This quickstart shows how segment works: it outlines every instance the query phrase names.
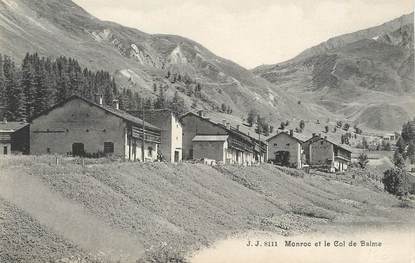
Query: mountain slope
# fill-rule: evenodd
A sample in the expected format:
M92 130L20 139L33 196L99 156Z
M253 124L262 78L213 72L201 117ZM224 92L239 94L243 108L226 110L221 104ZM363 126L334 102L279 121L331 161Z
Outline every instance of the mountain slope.
M231 61L218 57L198 43L180 36L155 34L151 35L132 28L125 27L118 24L97 19L69 0L60 1L56 0L0 0L0 52L21 59L26 52L36 52L46 56L58 56L63 55L76 58L84 66L94 69L102 69L112 72L119 86L137 90L146 96L157 96L153 89L153 84L167 86L166 96L172 96L177 90L188 107L197 105L197 108L218 109L222 103L230 106L235 114L245 117L248 110L255 107L263 114L273 119L294 116L310 117L320 113L321 109L308 108L306 104L296 105L297 99L273 88L270 83ZM166 78L169 73L188 77L191 83L199 83L203 86L202 97L188 96L188 87L180 80L170 80Z
M379 26L333 38L312 48L306 50L291 60L282 63L257 67L253 72L273 83L276 90L286 90L294 93L315 104L324 106L328 110L334 112L357 124L361 124L371 129L380 130L397 130L402 125L401 121L405 121L411 116L415 115L414 48L414 33L413 14L409 14ZM394 114L399 114L397 119Z

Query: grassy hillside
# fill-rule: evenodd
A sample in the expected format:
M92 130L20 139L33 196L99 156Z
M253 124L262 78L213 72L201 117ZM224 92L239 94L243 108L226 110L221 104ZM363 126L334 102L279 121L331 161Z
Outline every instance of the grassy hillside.
M262 230L286 235L318 230L320 226L342 224L404 224L413 219L413 209L399 208L400 201L382 190L380 184L362 175L353 180L351 174L337 175L316 174L308 175L299 171L268 165L256 167L240 167L234 166L212 167L199 164L132 163L86 160L84 167L78 159L62 159L56 166L54 157L9 157L0 159L0 232L0 261L20 260L24 262L41 262L69 258L83 258L86 262L119 260L130 263L144 254L187 253L232 235L253 230Z

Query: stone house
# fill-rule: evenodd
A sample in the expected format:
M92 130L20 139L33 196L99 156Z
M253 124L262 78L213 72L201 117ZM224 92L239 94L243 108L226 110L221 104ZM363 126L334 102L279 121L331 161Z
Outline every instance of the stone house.
M10 122L5 119L0 123L0 155L9 155L13 153L28 154L29 152L29 124L25 122Z
M187 160L192 159L208 158L208 156L216 156L215 161L223 161L229 164L236 164L249 165L266 161L267 146L266 142L258 140L242 132L239 125L231 126L230 122L223 121L223 122L213 118L205 116L203 111L199 111L198 113L189 112L181 117L181 121L183 124L183 159ZM208 149L201 146L208 144L209 139L211 145L208 147L211 151L216 150L223 151L216 147L218 143L216 136L221 136L221 141L226 135L226 144L224 140L223 146L226 150L224 160L221 156L221 152L212 153L208 152L198 152L202 149ZM205 136L201 142L202 136ZM196 137L195 142L193 139Z
M144 146L144 161L153 161L157 159L157 153L160 142L160 129L152 124L144 122L140 119L120 110L119 109L116 100L113 107L103 104L102 97L97 98L96 102L91 101L79 96L75 95L43 112L31 120L30 131L30 154L49 154L53 153L78 156L91 156L110 155L129 160L142 160L142 148L143 130L145 139Z
M347 170L347 169L351 162L351 156L352 152L350 147L344 144L337 142L335 138L322 137L318 135L315 135L304 143L304 147L306 154L306 159L308 164L312 167L323 167L327 168L331 171L337 171L341 172Z
M228 140L229 136L227 135L197 135L192 139L193 145L193 159L209 159L224 163L228 162L227 161L227 154L229 150Z
M144 113L144 120L149 123L161 129L161 142L159 148L163 160L174 163L180 162L182 159L182 125L178 117L171 111L167 109L161 109L157 110L146 110ZM130 111L129 113L135 116L142 118L142 111Z
M267 139L268 144L269 156L269 160L276 164L281 165L292 167L299 169L303 167L305 159L303 148L303 143L307 140L305 136L301 134L293 132L293 129L288 132L281 132Z

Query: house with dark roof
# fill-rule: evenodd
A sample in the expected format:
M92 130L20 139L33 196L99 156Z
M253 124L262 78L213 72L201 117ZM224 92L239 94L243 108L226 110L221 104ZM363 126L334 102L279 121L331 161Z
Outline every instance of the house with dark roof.
M221 121L220 119L213 116L206 116L202 110L197 113L190 112L180 117L183 124L183 159L199 159L202 157L207 158L210 156L219 156L214 160L232 164L241 164L248 165L266 161L267 155L267 145L265 141L253 137L254 134L247 134L243 132L241 128L242 124L233 124L233 127L230 122L225 120ZM222 144L225 150L224 158L220 157L222 152L209 153L201 149L211 149L212 151L219 148L215 147L218 143L217 136L226 136L226 143ZM207 147L209 140L211 145Z
M0 155L9 155L13 153L28 154L29 152L29 124L25 122L10 122L4 118L0 123Z
M284 132L280 132L273 136L267 139L268 145L269 156L269 160L278 165L287 166L300 169L304 166L305 157L303 147L303 143L308 139L305 135L298 133L293 132L293 130Z
M54 106L31 119L30 130L30 154L49 154L53 153L73 155L74 156L90 156L111 155L130 160L138 160L143 161L152 161L157 159L157 154L160 141L160 129L153 125L127 113L119 109L117 101L115 101L113 106L104 105L102 96L98 97L95 102L79 96L75 95Z
M348 145L342 143L337 138L329 136L314 135L312 138L304 142L304 149L306 153L306 160L308 164L312 167L324 167L332 171L337 171L341 172L347 170L347 169L351 162L351 158L352 150Z
M162 160L174 163L180 162L182 159L182 124L180 121L179 117L174 114L171 110L167 109L155 109L144 111L144 119L142 111L129 111L129 113L140 118L142 118L147 122L160 128L161 132L161 142L159 147L159 151L161 155Z

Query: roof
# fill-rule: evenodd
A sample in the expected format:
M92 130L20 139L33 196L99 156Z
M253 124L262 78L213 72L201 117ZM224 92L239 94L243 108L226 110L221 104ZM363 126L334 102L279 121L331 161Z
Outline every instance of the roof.
M183 115L179 118L182 119L186 116L191 114L204 120L208 121L214 125L219 126L228 131L234 133L244 136L246 136L256 141L259 141L259 135L255 131L254 127L250 127L244 124L242 120L235 116L227 114L215 112L208 112L204 111L204 116L202 117L197 114L193 112L189 112ZM224 126L223 122L225 119L225 122L230 124L230 129L226 129L226 124ZM261 141L265 144L265 136L261 134ZM237 129L239 124L239 130Z
M152 109L150 110L146 109L144 113L145 117L145 119L147 122L155 124L155 125L164 119L168 120L172 116L175 118L181 123L180 117L172 111L169 109ZM132 111L128 111L128 113L139 118L143 117L142 116L142 111L140 110L136 110Z
M11 133L19 130L25 127L30 124L23 122L0 122L0 132L4 132Z
M276 134L271 137L270 137L266 140L269 141L276 137L281 136L279 135L284 134L290 137L291 137L296 140L300 143L303 143L309 139L307 136L299 133L295 133L294 131L293 135L292 135L287 132L281 132Z
M338 138L330 136L315 136L306 141L307 142L308 142L314 139L322 139L327 141L332 144L349 152L352 152L352 148L349 146L345 144L342 144L341 141L338 140Z
M32 121L37 118L48 113L57 108L61 107L67 103L68 102L75 99L79 99L89 104L99 108L124 120L128 122L132 123L141 127L143 123L142 119L139 118L127 113L127 112L120 110L118 110L109 106L105 105L101 105L78 95L73 95L61 102L42 112L38 115L33 117L31 120ZM161 130L157 127L147 122L144 122L145 125L147 129L155 131L159 131Z
M225 141L227 140L229 136L227 135L196 135L193 139L192 141Z

